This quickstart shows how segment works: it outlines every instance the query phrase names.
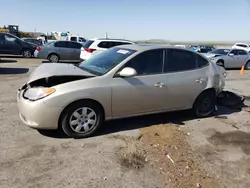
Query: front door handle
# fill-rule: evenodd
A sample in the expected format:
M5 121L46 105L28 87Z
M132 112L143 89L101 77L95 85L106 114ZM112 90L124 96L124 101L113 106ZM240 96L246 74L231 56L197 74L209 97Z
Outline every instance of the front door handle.
M164 86L165 86L165 84L161 82L156 83L154 86L156 87L160 87L160 88Z

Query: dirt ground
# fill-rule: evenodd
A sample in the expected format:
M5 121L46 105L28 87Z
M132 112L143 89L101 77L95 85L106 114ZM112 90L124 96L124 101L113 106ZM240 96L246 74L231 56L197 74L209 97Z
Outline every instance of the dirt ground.
M249 112L242 110L219 107L216 116L203 119L196 119L188 112L167 113L107 122L98 136L86 139L70 139L56 132L39 132L24 126L19 119L16 104L16 90L24 83L28 76L42 61L34 59L23 59L5 58L0 61L0 120L1 124L0 131L0 187L33 187L88 187L105 187L109 188L116 187L185 188L197 187L208 188L246 188L250 187L250 139ZM250 106L250 72L246 71L244 75L240 75L238 70L229 70L226 88L232 91L246 96L245 104Z

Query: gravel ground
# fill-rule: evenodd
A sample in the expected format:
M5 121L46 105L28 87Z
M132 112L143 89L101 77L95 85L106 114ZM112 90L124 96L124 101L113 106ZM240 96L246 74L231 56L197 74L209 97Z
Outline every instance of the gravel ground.
M99 136L86 139L69 139L62 135L53 132L42 134L35 130L22 125L19 119L16 104L16 90L24 83L28 75L42 62L35 59L16 59L12 58L0 60L0 119L1 123L0 134L0 187L47 187L106 187L110 188L115 187L154 187L174 187L178 188L191 187L196 187L198 183L209 188L214 187L245 188L250 187L250 149L249 145L250 139L249 112L236 110L220 107L218 113L222 118L193 119L187 112L170 113L115 121L106 123ZM244 75L240 75L238 70L230 70L228 75L227 88L232 91L248 96L250 92L250 72L246 71ZM174 163L166 157L168 153ZM250 104L247 99L245 104Z

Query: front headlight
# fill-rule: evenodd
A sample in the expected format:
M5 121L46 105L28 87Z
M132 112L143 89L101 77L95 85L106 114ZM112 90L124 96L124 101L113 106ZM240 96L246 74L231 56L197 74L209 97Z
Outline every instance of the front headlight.
M55 92L56 90L53 88L45 88L42 87L38 88L31 88L25 91L24 96L24 98L26 98L30 100L34 100L33 101L41 99Z
M213 62L215 62L215 58L211 57L210 60Z

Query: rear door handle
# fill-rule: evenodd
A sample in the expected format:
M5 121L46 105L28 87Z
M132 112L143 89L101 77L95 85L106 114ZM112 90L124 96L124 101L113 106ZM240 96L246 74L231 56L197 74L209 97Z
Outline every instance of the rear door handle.
M160 88L164 86L165 86L165 84L161 82L156 83L154 86L156 87L160 87Z

